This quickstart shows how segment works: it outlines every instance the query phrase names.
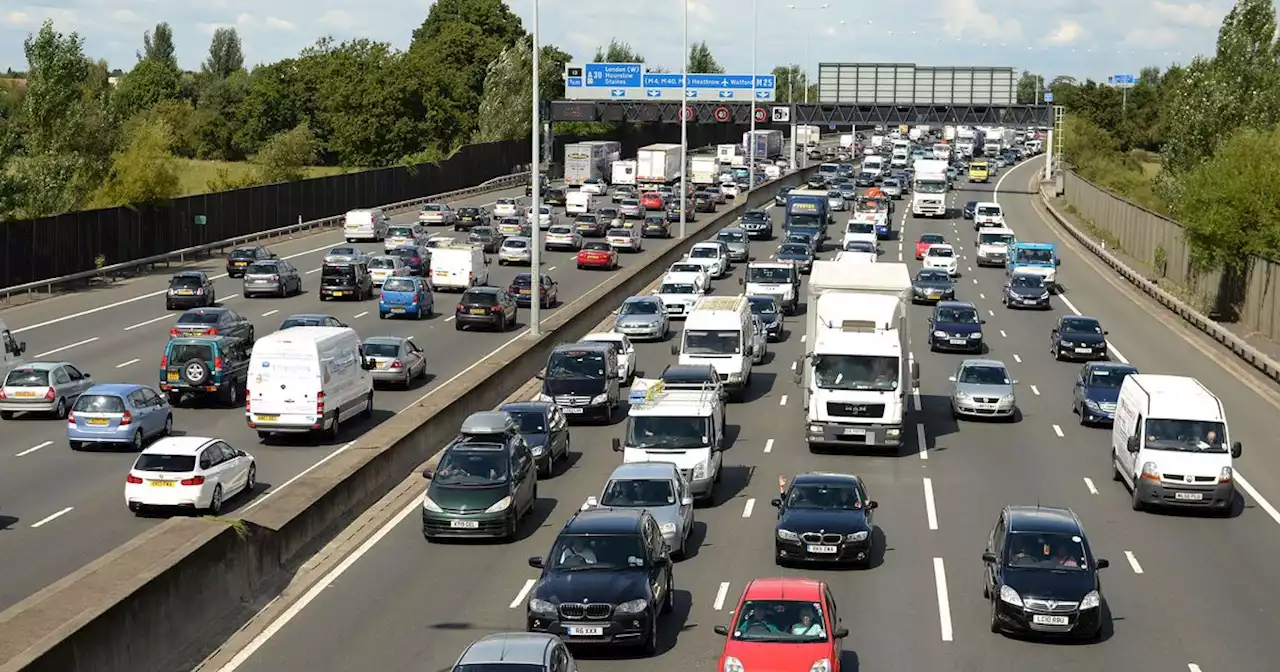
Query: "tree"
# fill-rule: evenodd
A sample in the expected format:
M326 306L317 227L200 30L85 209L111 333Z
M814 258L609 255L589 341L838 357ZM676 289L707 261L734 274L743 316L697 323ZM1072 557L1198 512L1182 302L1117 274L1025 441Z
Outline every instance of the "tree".
M635 51L629 43L619 41L615 38L611 38L610 43L606 46L598 47L592 62L601 63L645 63L644 57Z
M479 108L479 126L472 141L479 143L528 138L532 132L532 37L525 37L502 53L490 66L485 82L485 90ZM550 45L541 47L539 56L540 84L539 93L542 100L562 98L564 94L564 83L561 75L572 56Z
M1043 76L1024 70L1017 84L1016 95L1016 102L1020 105L1027 105L1040 104L1043 100L1043 94L1047 91Z
M271 137L251 159L257 173L256 178L259 183L266 184L304 179L306 167L314 164L318 156L318 144L315 135L305 122L295 128Z
M114 102L123 117L130 117L163 101L177 100L181 91L180 73L161 61L145 59L138 62L131 71L120 80Z
M174 136L173 131L164 120L156 118L140 120L130 126L126 147L113 155L111 167L105 182L92 199L97 208L158 202L171 199L180 194L180 181L170 149Z
M139 61L153 61L169 66L175 70L179 70L176 55L176 49L174 45L172 29L167 22L161 22L156 25L153 31L144 32L143 50L137 54Z
M712 54L707 43L703 40L692 45L688 57L687 72L692 73L702 73L719 74L724 73L724 69L716 60Z
M219 79L225 79L235 72L242 70L244 66L244 58L241 40L235 28L231 27L216 28L212 37L208 58L202 65L202 71L206 74Z
M807 76L802 66L794 64L783 66L777 66L772 70L776 80L775 101L778 105L806 101L806 89L808 89L808 100L814 102L818 101L818 84L809 84Z

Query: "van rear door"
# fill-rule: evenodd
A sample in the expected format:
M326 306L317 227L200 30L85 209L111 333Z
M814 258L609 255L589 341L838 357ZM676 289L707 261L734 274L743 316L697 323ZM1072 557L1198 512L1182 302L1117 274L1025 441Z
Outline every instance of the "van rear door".
M274 353L254 353L251 364L249 407L255 423L265 428L275 425L310 425L319 420L314 420L324 381L319 359L314 352L278 352Z

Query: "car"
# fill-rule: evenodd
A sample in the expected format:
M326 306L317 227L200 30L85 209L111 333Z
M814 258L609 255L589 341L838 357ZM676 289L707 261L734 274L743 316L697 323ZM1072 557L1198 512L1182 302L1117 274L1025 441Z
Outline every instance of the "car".
M912 303L921 303L955 300L955 286L950 274L945 271L937 269L920 269L916 274L912 282Z
M555 225L544 233L544 247L547 251L562 250L578 251L583 246L583 236L576 231L572 225Z
M590 238L600 238L605 237L607 223L597 214L587 213L576 215L572 229L581 239Z
M953 384L950 399L952 417L958 419L964 417L1002 418L1011 421L1016 420L1017 406L1015 387L1018 383L1002 361L976 358L962 361L953 375L947 379Z
M404 224L393 224L388 227L383 242L383 249L388 253L400 246L417 244L425 237L426 229L419 223L406 223Z
M674 583L670 553L654 516L643 508L592 508L573 514L561 529L547 556L530 558L529 565L542 571L531 590L527 608L527 630L557 635L571 643L637 646L647 657L656 655L659 648L659 615L672 613L674 606Z
M624 334L634 340L644 339L665 340L669 333L669 323L662 300L655 296L633 296L625 300L616 312L616 317L613 329L616 332Z
M528 306L532 304L533 273L523 272L516 274L507 290L515 298L518 306ZM558 283L545 273L540 273L539 304L540 308L550 308L555 306L559 303L558 288Z
M608 242L600 241L586 242L577 255L576 264L578 269L595 268L603 268L607 270L616 270L619 266L619 254Z
M414 245L399 245L387 254L401 258L409 270L410 275L423 276L430 264L430 249L422 245L412 244Z
M519 432L529 447L537 467L539 477L550 477L555 474L556 464L563 461L567 463L571 448L571 440L568 422L564 414L554 402L542 401L509 402L498 409L508 414L515 420Z
M660 192L654 191L649 191L641 194L639 201L642 207L646 210L665 210L666 204L666 200Z
M724 181L719 184L719 189L726 198L736 199L742 194L743 190L742 186L737 181Z
M504 266L509 264L528 265L532 264L532 254L534 250L534 245L531 238L520 236L513 236L503 240L502 244L497 253L499 266Z
M747 296L752 313L759 318L764 326L768 340L772 342L778 342L782 339L784 318L780 309L777 299L771 296Z
M1069 509L1037 504L1033 506L1005 506L990 533L983 555L983 594L990 602L990 630L994 633L1011 633L1064 637L1095 642L1102 636L1104 624L1104 599L1098 572L1110 566L1108 560L1096 557L1079 517Z
M700 283L700 276L689 274L673 274L669 273L662 279L658 288L654 291L653 295L660 300L669 319L679 318L684 319L693 308L697 301L705 295L707 287Z
M92 374L81 372L73 363L62 361L36 361L17 365L6 373L0 386L0 418L10 420L18 413L36 413L49 414L58 419L66 418L69 410L81 394L95 384Z
M975 218L978 201L974 200L972 201L968 201L964 204L962 214L963 212L963 218L967 220L971 220Z
M899 178L887 178L882 182L881 189L886 196L892 199L897 200L903 198L903 185Z
M421 223L430 226L456 226L457 218L456 214L449 205L441 203L430 203L422 206L419 211L418 220Z
M458 672L476 672L483 670L498 672L508 669L512 672L575 672L578 668L566 645L559 637L537 633L511 632L490 634L468 645L451 669Z
M466 206L458 208L456 212L456 219L454 226L454 231L464 231L478 225L486 224L490 219L492 215L486 208L474 206Z
M368 261L368 267L372 284L376 287L382 286L390 277L405 277L411 274L409 268L402 258L392 255L378 255L371 257Z
M617 202L617 206L620 214L625 218L630 218L639 219L644 217L645 207L638 199L632 198L625 198Z
M494 204L493 215L496 218L506 218L510 217L523 219L526 214L526 207L519 199L511 198L500 198L495 200Z
M283 330L296 327L317 326L340 327L344 327L348 326L335 317L325 314L315 314L306 313L291 315L283 320L277 331Z
M877 179L877 174L869 171L863 171L858 173L854 179L856 186L861 187L870 187L875 186Z
M228 277L233 278L238 278L242 276L245 268L258 261L269 259L276 259L277 255L261 245L253 245L251 246L243 246L235 248L228 253L225 266Z
M674 462L649 462L625 464L616 467L607 480L599 496L589 496L580 510L600 507L623 509L641 508L648 511L657 522L665 543L674 559L681 559L687 556L687 546L694 523L694 500L685 477Z
M567 202L567 190L562 187L548 187L542 199L543 204L547 206L555 206L564 207Z
M208 336L225 336L239 338L252 346L254 339L254 326L252 321L227 308L196 308L183 312L169 331L170 338Z
M731 270L731 263L727 245L718 241L708 241L695 244L684 258L685 261L701 264L706 267L708 275L713 279L727 276Z
M178 406L185 396L199 397L216 396L227 407L239 406L248 384L250 353L247 343L242 339L224 335L212 336L174 337L167 342L159 367L159 387L167 396L170 406Z
M545 198L546 193L550 187L550 181L546 173L540 173L539 184L539 193ZM533 184L532 180L528 180L525 185L525 197L531 197L533 194Z
M842 640L850 634L842 622L830 588L824 581L797 577L756 578L748 582L734 609L730 613L731 625L714 625L713 632L727 638L715 669L724 672L749 672L753 670L808 670L812 672L842 672Z
M504 289L485 286L477 286L466 290L460 298L455 311L455 329L459 331L473 325L487 326L496 331L506 331L518 322L518 305L514 297Z
M784 478L779 480L779 496L770 503L779 510L774 536L775 562L780 566L799 563L852 564L866 569L873 562L874 530L873 515L879 504L870 499L864 481L856 475L827 472L809 472L796 475L789 482Z
M729 227L717 232L715 240L725 244L728 253L728 257L731 262L746 262L750 260L750 249L748 236L746 230L736 227Z
M1045 310L1052 310L1051 293L1042 276L1034 273L1016 272L1009 276L1004 285L1002 298L1002 302L1006 308L1039 308Z
M937 302L929 319L930 333L929 349L934 352L943 351L966 352L981 354L985 351L982 326L986 321L981 317L977 307L973 303L951 300Z
M669 203L665 213L665 218L667 222L672 224L680 222L682 216L681 203L673 201ZM697 211L690 200L686 199L683 203L688 209L685 218L686 223L696 221L696 215Z
M486 253L496 253L502 244L503 237L500 233L491 227L485 226L473 227L467 237L467 243L478 246Z
M503 237L518 236L532 236L532 227L531 223L521 219L509 217L500 219L495 227L498 234Z
M620 252L624 250L633 253L640 253L643 249L643 242L642 237L639 232L631 228L615 228L609 230L606 235L606 241L614 249Z
M749 238L753 239L766 240L772 239L774 235L774 227L772 219L767 210L760 209L744 212L737 223L738 227L744 230Z
M775 206L781 207L786 205L787 196L794 190L794 187L788 186L783 186L778 188L773 200Z
M816 255L819 250L820 241L815 232L809 231L789 231L784 236L783 243L797 243L802 244L809 248L812 253Z
M1060 317L1051 332L1050 339L1051 350L1056 360L1108 360L1107 331L1103 329L1098 319L1086 316L1065 315Z
M842 192L835 190L826 191L826 196L828 203L828 209L831 211L846 211L850 208Z
M374 293L373 277L365 260L344 262L328 262L321 266L320 301L327 301L335 298L362 301L373 297Z
M676 262L669 267L666 273L667 275L684 274L693 274L697 276L697 280L700 285L705 288L710 286L711 276L706 265L686 260Z
M843 200L847 203L856 200L858 194L857 187L850 178L836 178L832 185L833 189L839 192Z
M165 293L165 304L166 310L184 309L194 307L211 307L216 305L216 290L213 280L203 271L180 271L171 277L168 289Z
M553 206L549 204L544 204L539 207L538 214L538 226L544 230L559 222L559 217ZM534 213L531 210L526 218L531 225L534 221L533 217Z
M608 226L620 226L623 218L618 208L614 206L606 206L598 209L595 213L599 218L603 222Z
M362 262L368 257L361 249L349 246L342 246L329 249L322 259L322 264L335 264L355 262Z
M611 198L615 201L630 198L638 198L638 191L636 186L632 184L615 184L610 188Z
M394 384L405 389L410 388L415 380L427 377L427 366L425 354L413 341L406 337L392 336L376 336L365 339L362 344L361 354L365 359L373 360L374 367L370 370L374 383Z
M958 257L954 248L948 244L933 244L926 251L923 260L923 267L943 270L953 277L959 277L958 262Z
M434 315L434 294L430 285L425 278L414 276L395 276L388 279L382 286L379 293L379 319L387 319L392 316L409 316L415 319L428 319Z
M659 213L650 213L644 217L641 229L641 237L658 238L668 238L672 237L670 225L666 215Z
M170 437L166 436L141 451L127 475L124 493L127 509L140 516L154 510L198 510L210 515L220 515L226 500L241 494L251 495L257 486L257 468L255 458L245 451L234 448L223 439L193 436Z
M696 192L693 197L693 211L699 213L715 213L717 210L717 203L713 196L706 192Z
M81 394L72 406L66 421L68 443L71 450L77 451L94 446L127 446L135 452L141 452L149 439L171 435L173 428L173 417L171 405L153 389L144 385L128 383L96 384Z
M1081 426L1093 424L1108 425L1113 423L1121 385L1125 377L1139 372L1136 368L1128 364L1109 362L1090 362L1083 366L1075 381L1072 396L1072 411L1079 416Z
M807 243L786 242L779 246L775 258L781 261L789 261L794 263L799 267L801 274L808 274L812 269L814 258L813 248Z
M459 436L446 446L438 462L422 472L430 482L421 505L423 537L429 542L444 538L494 538L513 541L519 532L520 522L534 511L537 501L537 468L530 449L514 417L503 411L483 411L472 414L463 421Z
M854 252L874 255L879 256L883 251L875 243L867 240L847 240L842 251L849 252Z
M607 195L609 186L607 182L601 178L588 178L580 185L579 190L583 193L599 196L603 196Z
M825 190L827 183L827 178L820 175L813 175L807 179L805 187L810 190Z
M933 233L927 233L921 235L915 244L915 258L918 260L923 260L928 249L934 245L947 245L948 243L944 235Z
M637 354L635 347L626 335L615 331L590 333L578 340L582 343L604 344L613 350L617 363L618 378L623 385L627 385L636 376Z

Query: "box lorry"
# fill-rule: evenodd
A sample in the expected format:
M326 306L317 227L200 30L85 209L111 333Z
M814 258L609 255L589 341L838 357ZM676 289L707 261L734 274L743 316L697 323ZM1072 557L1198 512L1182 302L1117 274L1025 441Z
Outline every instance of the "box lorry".
M919 370L910 355L907 307L911 291L910 271L905 263L844 263L824 260L815 262L808 286L806 313L806 353L795 365L795 380L802 388L806 418L805 437L809 446L849 446L897 449L902 446L907 394L918 388Z
M610 183L613 185L635 185L637 182L637 160L617 160L612 163L612 167Z
M783 135L781 130L756 130L754 134L754 141L751 132L743 133L742 155L750 157L752 153L751 148L753 142L755 147L753 156L757 159L775 159L782 156L783 150Z
M794 190L787 194L784 218L784 232L812 233L820 243L826 236L826 230L831 221L827 192L820 190Z
M720 164L734 164L735 160L740 156L741 150L740 146L732 144L721 144L717 146L717 159Z
M639 149L637 156L637 183L650 183L671 184L679 179L681 166L681 146L677 144L654 144Z
M607 145L590 142L579 142L565 145L564 152L565 184L569 186L580 186L589 179L599 178L604 179L608 177L614 157L610 155Z
M811 144L816 146L820 141L820 128L816 126L797 126L795 130L795 140L798 147L805 147Z
M922 159L916 161L913 167L915 171L912 187L911 213L913 218L925 216L934 217L945 217L947 213L947 196L949 185L947 170L949 161L940 159Z
M691 158L690 163L690 179L694 185L711 185L717 183L717 179L720 172L720 165L717 157L707 156L696 156Z

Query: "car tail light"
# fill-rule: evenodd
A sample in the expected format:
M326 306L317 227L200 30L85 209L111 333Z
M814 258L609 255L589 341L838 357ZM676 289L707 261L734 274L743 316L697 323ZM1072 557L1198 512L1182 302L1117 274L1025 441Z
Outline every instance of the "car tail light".
M76 419L73 411L69 411L67 416L67 420L68 424L72 425L76 425Z
M204 289L203 287L196 289L196 295L204 295Z
M316 415L323 415L325 410L324 392L317 393L316 410Z
M220 371L223 367L223 358L219 356L214 358L214 368Z
M206 334L212 336L216 336L218 333L218 329L216 328L211 328L207 330L206 329Z
M169 330L170 335L173 336L177 336L181 334L180 330L175 327L174 327Z
M165 356L162 356L162 359L160 363L160 368L163 369L167 368L168 359L166 354Z
M386 300L385 291L380 291L379 300L385 302Z
M246 413L251 412L251 401L249 396L248 391L246 391L245 404L245 409Z
M125 411L122 416L120 420L120 426L126 426L132 424L132 415L130 411Z
M412 303L416 305L419 301L419 295L415 293L412 298Z
M203 485L206 480L204 476L198 476L200 475L181 480L180 484L184 486L196 486Z
M55 399L55 391L53 387L49 387L46 392L45 399L51 401Z
M491 311L495 313L498 313L503 312L503 307L500 305L495 305L491 307Z
M128 474L126 478L126 482L130 484L139 484L143 483L143 479L139 477L132 474Z
M464 304L460 303L458 303L456 309L456 310L460 312L465 310L465 308Z
M401 361L397 359L398 360L394 360L391 364L391 368L394 369L399 369L403 367L403 365Z

